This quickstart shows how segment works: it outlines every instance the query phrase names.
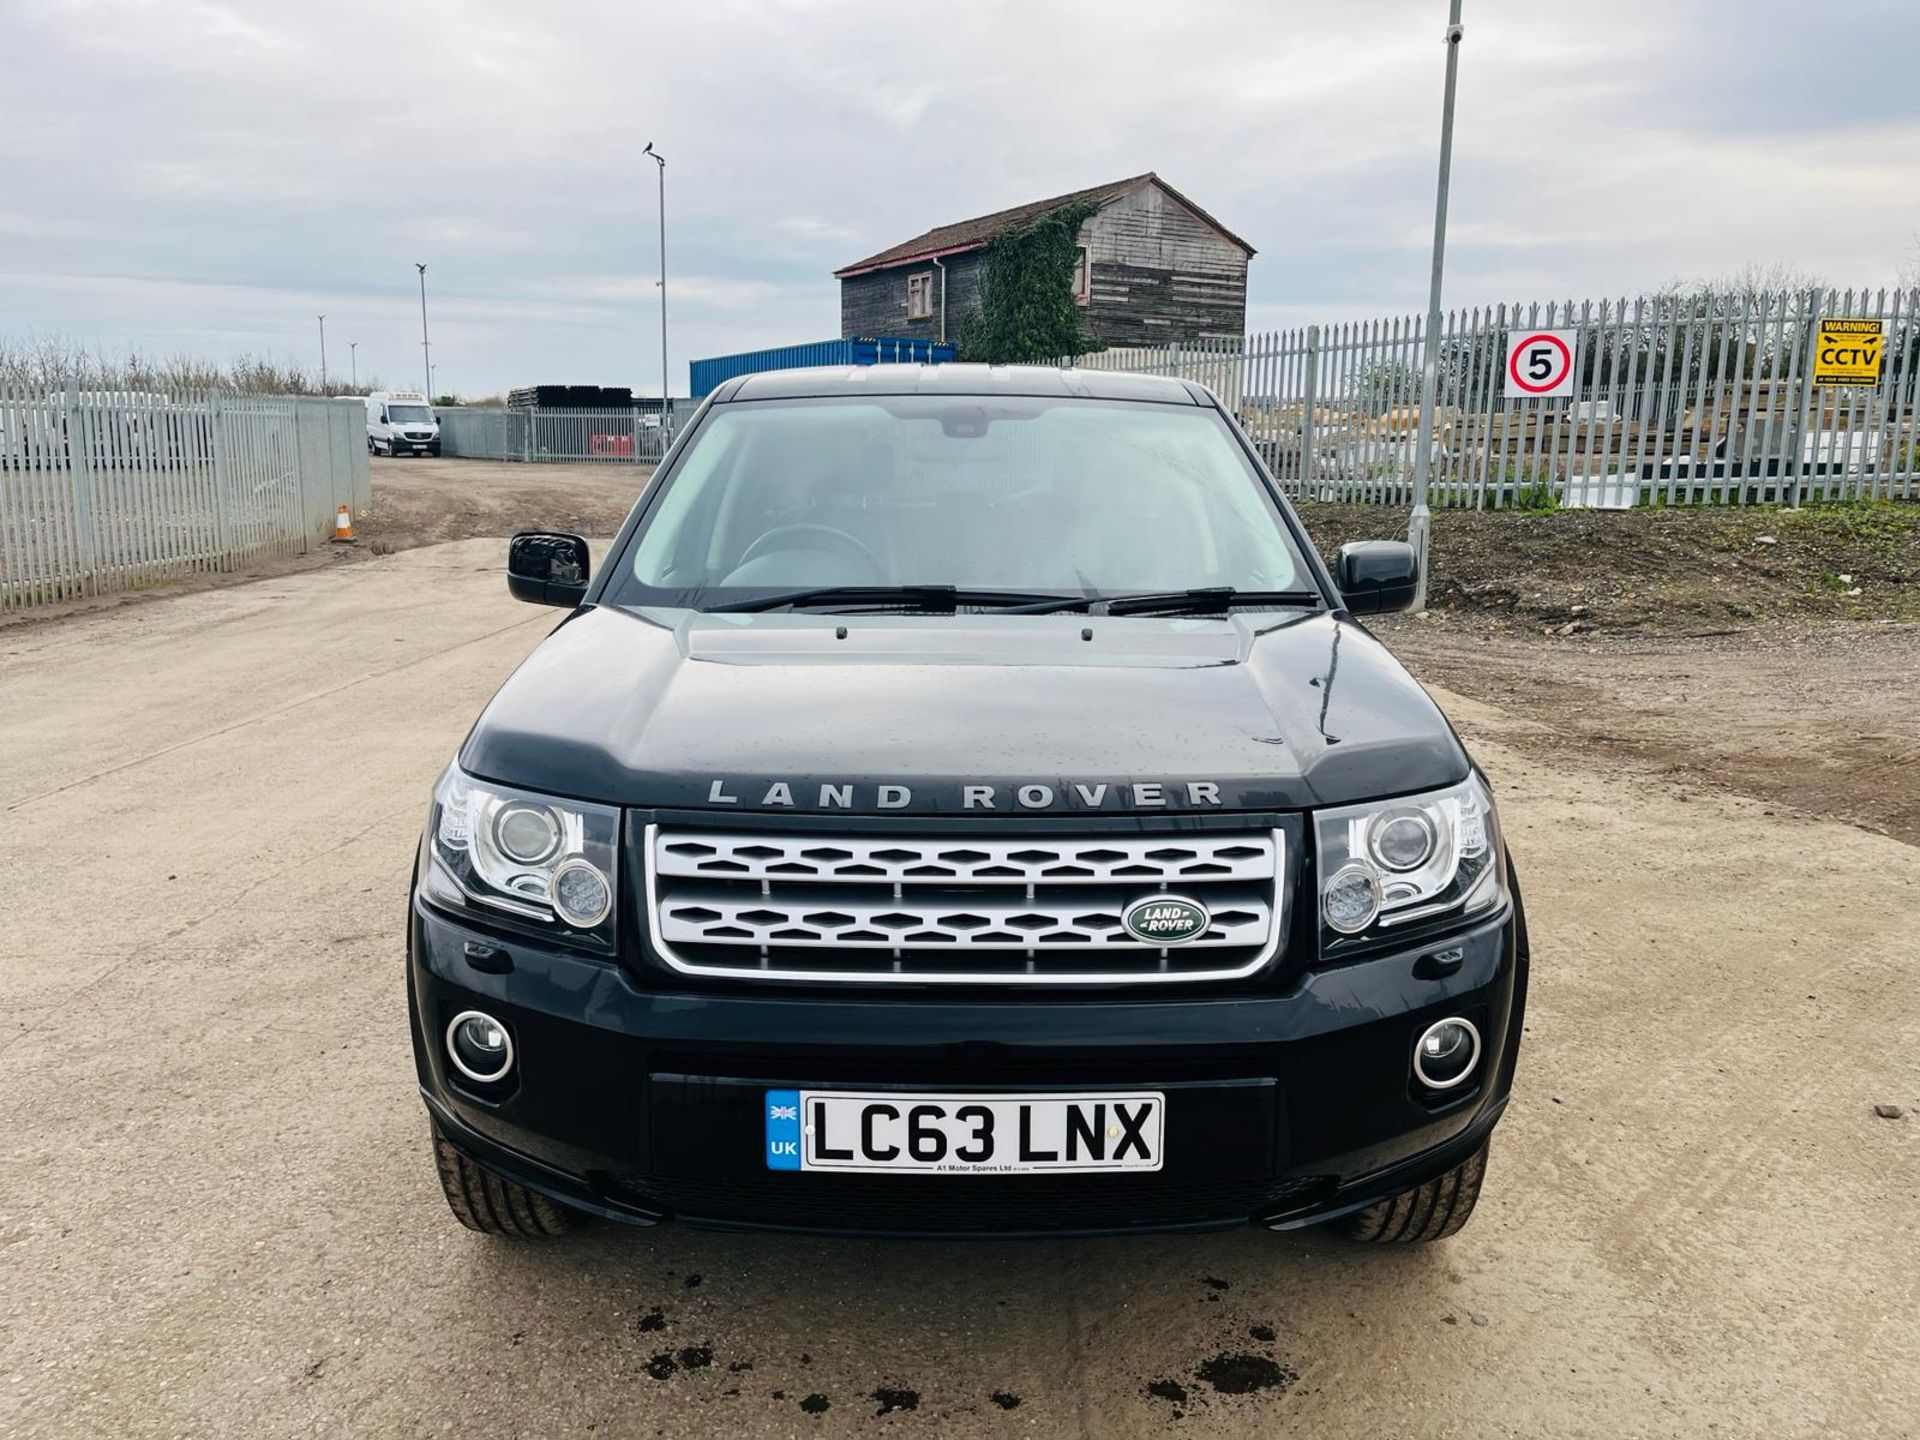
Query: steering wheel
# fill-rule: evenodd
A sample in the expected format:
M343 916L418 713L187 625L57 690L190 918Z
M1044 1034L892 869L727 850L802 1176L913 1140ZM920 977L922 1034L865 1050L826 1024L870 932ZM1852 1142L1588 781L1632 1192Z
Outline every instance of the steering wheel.
M774 543L784 537L806 535L828 539L858 555L876 579L884 573L880 560L868 546L847 532L828 525L813 523L798 523L780 526L765 532L749 545L736 564L736 569L770 550L781 548L819 548L809 546L783 547Z

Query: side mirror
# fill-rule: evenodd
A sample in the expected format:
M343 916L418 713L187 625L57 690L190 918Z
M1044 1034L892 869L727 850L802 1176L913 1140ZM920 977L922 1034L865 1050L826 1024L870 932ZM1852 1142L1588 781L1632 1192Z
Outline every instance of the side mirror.
M1418 574L1418 560L1411 545L1396 541L1362 541L1343 545L1338 552L1335 580L1348 609L1356 615L1405 611L1414 601Z
M590 556L586 540L567 533L525 532L511 537L508 561L508 588L514 597L527 602L571 608L578 606L585 596L590 569Z

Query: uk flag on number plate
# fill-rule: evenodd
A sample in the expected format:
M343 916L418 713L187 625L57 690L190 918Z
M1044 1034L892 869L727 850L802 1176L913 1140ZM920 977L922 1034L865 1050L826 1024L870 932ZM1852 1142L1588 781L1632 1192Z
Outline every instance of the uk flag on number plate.
M798 1091L767 1091L766 1096L766 1164L770 1170L799 1170L801 1166L801 1148L800 1097Z

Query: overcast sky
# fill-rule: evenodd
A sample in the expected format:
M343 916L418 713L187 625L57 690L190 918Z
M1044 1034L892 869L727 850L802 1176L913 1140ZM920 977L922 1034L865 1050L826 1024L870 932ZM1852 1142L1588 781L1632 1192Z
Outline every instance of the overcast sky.
M659 385L656 207L649 139L667 156L671 372L684 394L688 358L837 335L836 267L939 223L1153 169L1254 244L1249 320L1256 328L1423 308L1443 65L1444 0L1116 0L911 6L807 0L598 5L479 0L296 4L288 0L0 0L0 335L55 334L106 347L226 359L243 350L318 365L315 314L326 311L330 368L343 373L357 339L360 374L419 383L417 259L427 263L438 388L477 395L535 381ZM1920 7L1908 0L1693 0L1466 0L1447 288L1449 303L1629 293L1755 263L1787 263L1843 286L1887 285L1913 264L1920 221Z

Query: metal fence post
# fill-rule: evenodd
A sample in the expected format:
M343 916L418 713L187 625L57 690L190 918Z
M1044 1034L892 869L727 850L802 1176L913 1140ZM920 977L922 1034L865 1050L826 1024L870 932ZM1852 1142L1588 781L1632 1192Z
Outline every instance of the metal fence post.
M1800 365L1797 421L1790 441L1792 448L1788 461L1791 480L1789 508L1800 508L1802 501L1802 485L1808 441L1813 373L1815 366L1820 314L1823 309L1821 291L1808 290L1807 305L1801 321L1805 329L1798 346Z
M309 522L311 518L301 435L301 399L296 396L290 398L288 408L291 416L290 427L292 442L293 476L297 506L300 512L300 553L305 554L310 547Z
M1490 317L1491 333L1485 336L1483 342L1486 353L1487 376L1480 406L1485 412L1480 418L1483 426L1480 469L1474 508L1485 510L1490 468L1493 464L1493 443L1496 409L1500 406L1504 388L1504 369L1502 357L1508 326L1507 306L1503 301ZM1503 426L1501 447L1502 465L1505 460L1506 434Z
M74 533L84 588L89 593L101 593L94 511L95 489L92 460L93 435L76 381L69 379L65 384L62 397L62 427L73 499Z
M1414 459L1413 502L1408 525L1408 538L1416 553L1417 569L1412 610L1418 612L1426 609L1431 529L1429 487L1442 315L1441 301L1459 51L1463 36L1461 0L1451 0L1448 26L1444 37L1447 48L1428 311L1422 330L1422 375L1421 406Z
M1314 464L1315 411L1317 403L1317 378L1321 333L1318 325L1309 325L1306 334L1303 369L1303 386L1304 406L1301 426L1300 481L1303 495L1311 495Z
M230 478L229 444L226 412L222 392L214 391L209 396L209 410L214 491L215 535L220 568L225 569L231 567L233 546L231 508L229 492Z

